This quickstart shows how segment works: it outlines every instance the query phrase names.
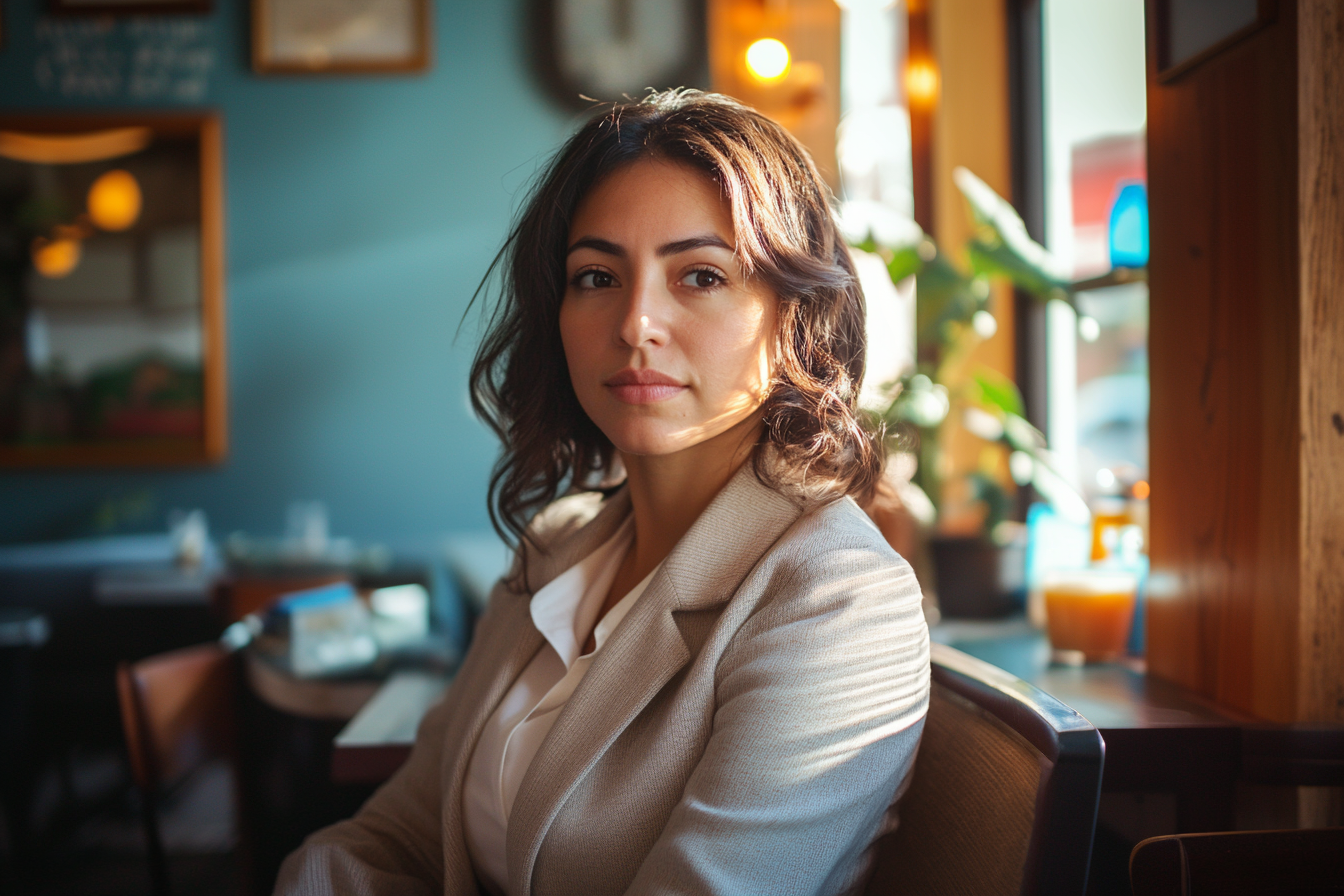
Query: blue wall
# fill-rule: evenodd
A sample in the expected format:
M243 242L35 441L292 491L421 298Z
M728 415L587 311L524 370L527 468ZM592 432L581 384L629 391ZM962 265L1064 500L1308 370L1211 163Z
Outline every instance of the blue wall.
M204 507L215 532L279 533L290 500L321 499L329 507L333 534L394 543L420 541L438 531L485 528L485 483L497 446L468 408L466 376L475 339L469 331L454 345L454 334L473 290L503 238L522 186L574 122L544 98L526 64L521 0L450 0L435 3L434 65L419 76L257 76L248 67L246 0L218 0L211 16L108 21L37 18L44 0L4 1L4 44L0 52L0 109L206 106L224 118L230 433L229 459L219 467L181 472L26 472L0 475L0 542L64 535L104 499L149 491L157 507L153 527L171 507Z

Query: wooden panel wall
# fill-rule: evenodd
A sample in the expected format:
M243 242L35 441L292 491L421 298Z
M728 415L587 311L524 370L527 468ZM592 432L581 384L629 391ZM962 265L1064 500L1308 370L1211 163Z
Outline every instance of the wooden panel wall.
M1299 128L1300 140L1299 201L1303 223L1301 239L1301 422L1302 426L1301 521L1302 566L1299 617L1301 643L1297 715L1299 719L1344 721L1344 5L1335 0L1299 0Z
M1294 671L1281 661L1296 645L1298 478L1297 438L1298 296L1296 163L1295 30L1290 2L1274 24L1170 84L1160 84L1149 52L1148 144L1151 242L1150 279L1150 437L1152 562L1159 581L1149 613L1149 670L1239 709L1272 718L1291 718L1296 700Z
M1150 330L1153 597L1148 616L1149 669L1236 709L1274 720L1344 717L1344 703L1326 705L1340 696L1344 513L1344 437L1332 436L1331 407L1344 404L1340 304L1342 215L1338 5L1325 0L1280 0L1273 23L1169 83L1158 82L1150 51L1148 149L1152 236ZM1334 16L1334 32L1317 33Z

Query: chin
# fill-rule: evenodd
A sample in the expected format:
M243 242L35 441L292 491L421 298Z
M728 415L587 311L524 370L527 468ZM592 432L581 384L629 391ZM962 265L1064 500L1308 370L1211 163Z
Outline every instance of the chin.
M657 456L671 454L688 446L684 438L680 438L661 427L654 427L646 425L623 425L610 428L602 427L615 448L623 454L629 456Z

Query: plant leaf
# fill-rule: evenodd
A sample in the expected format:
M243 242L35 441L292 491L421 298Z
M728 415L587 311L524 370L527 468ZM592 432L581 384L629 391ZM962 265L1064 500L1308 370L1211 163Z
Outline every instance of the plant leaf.
M891 257L887 264L888 273L894 283L899 283L907 277L919 274L924 266L924 262L919 253L919 247L915 245L902 247L891 250Z
M1012 206L983 181L966 169L959 166L953 173L954 181L965 197L977 226L977 235L968 244L968 257L974 274L981 275L996 275L1008 277L1018 286L1043 300L1053 298L1068 299L1070 278L1065 266L1047 250L1029 236L1023 221Z
M1023 451L1040 460L1047 443L1044 435L1024 418L1016 414L1009 413L1004 415L1004 439L1013 450Z
M980 391L980 402L1005 414L1012 414L1020 417L1024 415L1023 399L1016 385L1005 375L989 368L980 368L974 375L974 380Z
M943 253L939 252L926 262L916 278L916 330L918 344L944 345L947 341L946 324L954 322L966 323L983 304L984 298L983 291L977 291L974 281L951 263Z

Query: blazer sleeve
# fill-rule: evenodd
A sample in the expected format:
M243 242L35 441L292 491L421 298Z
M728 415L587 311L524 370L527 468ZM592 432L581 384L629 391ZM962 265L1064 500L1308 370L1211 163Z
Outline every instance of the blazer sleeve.
M929 680L928 632L920 608L920 591L909 565L888 549L856 546L831 550L800 567L744 624L719 663L712 734L677 806L627 892L634 894L841 893L863 880L868 847L882 831L887 810L912 767L928 704Z
M442 745L451 703L445 699L427 713L420 727L410 758L368 801L354 817L314 833L282 864L274 892L278 896L428 896L444 892L441 834L441 786Z

